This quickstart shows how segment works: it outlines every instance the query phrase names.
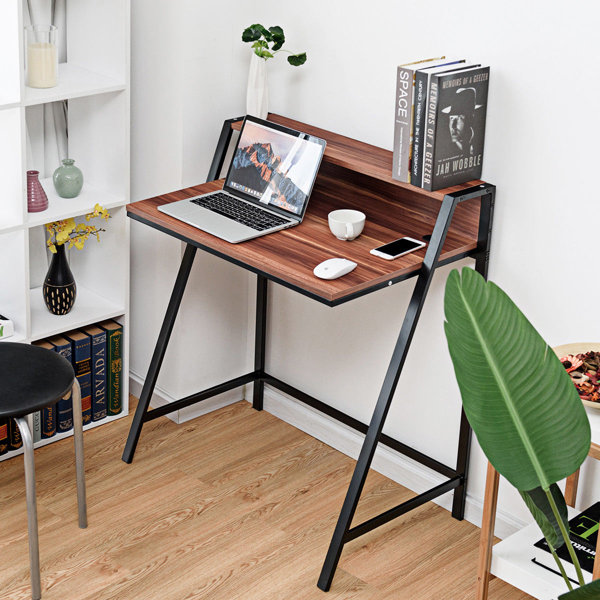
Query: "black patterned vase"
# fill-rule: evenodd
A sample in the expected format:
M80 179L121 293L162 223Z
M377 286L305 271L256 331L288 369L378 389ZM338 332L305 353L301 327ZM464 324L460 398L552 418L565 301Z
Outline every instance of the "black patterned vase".
M74 278L69 266L65 251L64 245L56 245L56 252L53 256L43 286L43 295L45 303L49 311L56 315L63 315L68 313L73 307L76 296L76 286Z

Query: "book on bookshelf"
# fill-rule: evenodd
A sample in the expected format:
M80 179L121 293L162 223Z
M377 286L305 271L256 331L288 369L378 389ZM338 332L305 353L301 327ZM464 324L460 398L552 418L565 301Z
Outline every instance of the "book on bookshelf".
M60 433L68 431L72 429L73 425L72 400L70 395L67 399L62 399L57 402L57 432ZM61 336L53 336L47 340L55 347L55 351L63 356L72 363L72 347L70 341Z
M19 427L14 419L9 419L9 450L16 450L20 448L23 444L21 435Z
M72 363L75 373L76 378L80 386L81 394L81 399L82 421L84 425L91 422L92 418L92 384L91 361L91 337L82 331L71 331L64 334L64 337L72 343Z
M440 189L472 180L480 179L482 170L490 66L477 66L473 68L431 75L425 144L423 156L422 187L429 191Z
M8 452L10 443L9 430L9 420L6 418L0 418L0 455L6 454Z
M42 439L41 432L42 428L41 419L41 411L37 411L32 414L32 439L34 443L38 442Z
M107 417L107 348L106 344L107 336L106 331L96 326L89 326L82 330L89 336L91 340L92 402L92 421L97 421Z
M106 341L107 351L107 365L108 383L107 388L108 392L107 397L107 415L114 415L119 414L122 410L123 401L122 394L122 359L123 329L121 325L115 321L109 320L99 324L99 327L105 330L107 337Z
M434 67L445 61L445 57L429 59L404 64L397 67L397 76L395 110L393 156L393 166L392 177L398 181L410 182L410 161L412 153L412 141L414 122L414 100L415 74L417 69L423 67Z
M573 518L569 520L569 535L571 543L579 560L586 583L590 581L596 554L600 516L600 502L597 502ZM545 539L543 538L534 544L535 554L534 562L560 575L558 568ZM577 582L577 576L575 568L571 560L567 546L563 544L557 551L557 555L561 559L568 577Z
M41 439L47 439L54 436L57 430L57 406L56 403L41 410ZM52 351L56 351L56 347L46 340L32 342L34 345L45 348Z
M417 69L415 73L414 95L413 106L413 126L412 149L410 164L410 183L414 185L420 186L422 179L422 171L428 96L429 92L429 85L432 74L455 68L460 68L464 63L465 59L446 59L434 65L429 65Z

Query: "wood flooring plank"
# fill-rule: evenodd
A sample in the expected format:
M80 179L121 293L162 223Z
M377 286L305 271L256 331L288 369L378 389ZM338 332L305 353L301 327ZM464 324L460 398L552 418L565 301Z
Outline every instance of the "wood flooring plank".
M85 433L89 526L85 531L77 527L73 447L70 438L36 450L43 600L466 600L474 597L479 530L470 523L453 520L447 511L431 503L346 545L330 593L324 594L315 584L356 462L265 412L255 412L247 402L239 402L178 426L164 417L145 424L133 464L127 465L120 460L132 416ZM0 600L27 600L30 596L22 457L0 463L0 509L3 520L0 536ZM415 495L376 472L369 473L354 523L360 522ZM490 600L524 600L529 597L496 579L490 586Z

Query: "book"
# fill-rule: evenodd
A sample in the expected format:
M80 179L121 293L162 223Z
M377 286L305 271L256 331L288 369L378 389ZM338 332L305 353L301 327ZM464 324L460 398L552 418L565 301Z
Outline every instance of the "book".
M16 450L20 448L23 444L23 443L19 427L14 419L9 419L9 450Z
M9 420L6 418L0 418L0 456L8 452L9 448L10 441L9 436Z
M57 428L57 407L56 403L41 410L41 439L47 439L52 437L56 434ZM36 341L31 344L48 349L52 351L56 351L56 347L45 339L40 341Z
M96 326L90 326L83 329L84 333L91 337L91 370L92 374L91 378L92 394L92 421L97 421L106 417L107 413L107 362L106 331Z
M482 170L490 66L478 66L469 69L432 75L423 166L422 187L429 191L445 188L472 180L480 179Z
M446 61L444 56L436 59L428 59L404 64L397 67L397 77L395 111L392 177L398 181L410 182L410 161L412 153L412 141L413 131L415 74L417 69L425 66L432 67Z
M32 439L34 443L35 443L41 440L41 411L37 411L32 414Z
M63 336L72 343L72 363L75 373L76 378L79 383L81 392L81 401L82 419L83 425L91 422L92 418L92 385L91 362L91 337L82 331L70 331Z
M594 563L600 518L600 502L597 502L585 510L569 520L569 537L579 561L586 582L590 582ZM534 543L535 555L533 561L560 575L558 568L545 539L543 538ZM563 544L556 552L563 563L567 575L575 581L578 581L575 568L571 560L567 546Z
M462 65L466 60L457 60L445 59L442 64L430 65L417 69L415 76L414 101L413 112L413 128L412 151L410 178L410 184L421 186L422 176L423 147L424 141L427 99L429 91L429 82L432 74L452 69L453 65L458 66Z
M71 430L73 426L72 401L70 395L67 399L62 399L57 402L57 432L59 433ZM70 341L61 336L54 336L47 340L55 347L55 351L63 356L72 363L72 347Z
M122 364L123 352L122 348L123 340L123 329L121 325L114 321L110 320L99 324L99 327L106 331L108 387L107 385L107 415L115 415L120 413L122 409Z

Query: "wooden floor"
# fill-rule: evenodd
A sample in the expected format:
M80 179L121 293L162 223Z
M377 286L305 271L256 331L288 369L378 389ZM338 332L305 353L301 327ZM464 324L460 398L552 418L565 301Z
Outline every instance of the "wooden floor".
M295 600L412 600L456 600L473 598L479 529L469 523L453 520L448 512L431 503L346 545L331 591L327 595L316 588L316 582L354 465L354 461L265 412L256 412L244 401L178 426L164 417L145 425L133 465L127 465L120 460L131 417L85 433L89 528L78 530L72 439L64 440L36 450L43 600ZM23 600L30 598L24 481L22 457L0 463L0 599ZM375 472L370 473L356 519L362 520L411 496L411 492ZM521 600L530 597L496 579L491 584L490 600Z

